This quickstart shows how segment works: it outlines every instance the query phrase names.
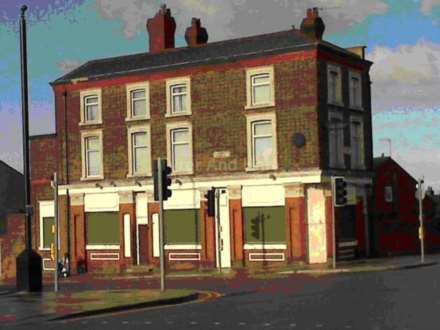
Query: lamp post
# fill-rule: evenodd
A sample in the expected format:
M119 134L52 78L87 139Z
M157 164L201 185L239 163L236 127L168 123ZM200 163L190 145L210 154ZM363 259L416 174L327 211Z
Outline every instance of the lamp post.
M28 106L28 86L27 55L26 26L25 13L28 7L24 5L21 7L20 28L20 44L21 66L21 88L22 110L22 126L23 148L23 169L25 197L25 248L16 259L16 287L18 291L28 291L30 292L42 290L42 257L32 249L32 228L31 221L33 213L33 208L31 204L30 183L29 143Z

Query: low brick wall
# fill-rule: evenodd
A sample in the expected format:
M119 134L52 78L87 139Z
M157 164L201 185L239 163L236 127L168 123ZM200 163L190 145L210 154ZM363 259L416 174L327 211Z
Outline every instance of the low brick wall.
M0 280L11 280L16 278L16 257L25 249L25 218L23 214L10 214L7 218L7 229L6 234L0 235Z

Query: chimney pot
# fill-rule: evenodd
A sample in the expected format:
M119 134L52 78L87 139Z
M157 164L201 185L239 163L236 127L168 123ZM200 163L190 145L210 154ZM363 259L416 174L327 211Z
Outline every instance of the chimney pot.
M302 21L300 29L302 33L314 39L321 40L325 29L325 25L322 19L319 15L319 11L317 7L312 8L308 8L306 17Z
M153 18L147 20L147 29L149 36L149 49L151 53L155 53L160 52L167 49L171 49L175 47L175 43L174 36L176 28L176 24L174 19L171 15L170 9L164 4L162 4L159 10Z
M208 40L208 34L205 28L201 26L201 24L200 19L196 18L192 18L191 25L191 26L186 29L185 35L185 39L189 47L193 47L201 45L206 44Z

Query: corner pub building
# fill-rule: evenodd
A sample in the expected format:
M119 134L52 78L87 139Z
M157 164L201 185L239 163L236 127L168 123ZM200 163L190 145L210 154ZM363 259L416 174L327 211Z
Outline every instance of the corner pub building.
M325 26L316 8L308 9L299 29L209 43L206 30L195 17L185 32L186 47L175 47L174 39L176 24L170 10L163 5L155 16L147 21L149 52L90 61L51 83L55 97L56 133L31 137L32 201L36 208L33 221L33 243L43 258L45 270L51 270L50 245L54 239L50 229L54 218L53 190L49 182L54 171L58 172L61 255L69 255L72 272L119 272L137 268L159 266L158 204L153 198L152 161L158 157L166 158L172 169L172 196L164 205L166 268L171 269L206 269L217 267L220 261L222 268L279 266L297 262L324 263L333 257L331 175L344 176L348 182L349 202L347 206L336 210L336 234L338 257L345 258L369 253L369 205L372 181L372 144L370 84L369 71L372 64L364 58L364 46L345 49L322 40ZM212 187L220 188L219 229L213 218L208 216L205 194Z

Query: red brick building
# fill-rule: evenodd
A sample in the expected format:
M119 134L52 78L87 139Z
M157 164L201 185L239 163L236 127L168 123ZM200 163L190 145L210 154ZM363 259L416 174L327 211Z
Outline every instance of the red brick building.
M383 156L374 159L375 180L374 219L372 223L372 248L374 253L378 255L407 254L420 253L419 226L419 203L416 197L417 191L417 180L415 179L392 158ZM436 205L430 196L425 196L423 200L423 215L425 239L425 251L430 252L438 250L440 246L440 224L439 219L434 218Z
M33 201L36 206L34 241L46 260L52 238L47 229L53 218L53 199L48 179L56 169L60 178L61 250L70 255L74 270L83 265L89 272L105 268L123 269L138 265L157 265L159 252L157 219L158 207L152 196L151 163L158 157L167 159L173 170L172 196L165 204L165 246L167 265L172 268L215 267L220 261L223 268L269 264L277 265L298 261L321 263L332 257L332 220L330 176L338 175L346 176L351 194L349 209L355 208L354 226L351 230L337 230L337 239L362 252L366 251L368 220L367 194L372 183L371 99L369 70L372 63L364 59L362 46L347 50L322 40L324 24L316 9L309 9L299 29L211 43L207 42L207 32L195 18L186 32L187 47L174 48L175 22L168 8L164 7L147 23L150 52L90 61L51 83L55 94L56 135L36 137L31 141ZM220 242L216 238L218 229L213 218L207 216L205 194L212 187L221 188L220 213ZM351 217L352 213L339 211L342 217ZM218 246L222 248L220 258L215 257ZM252 229L256 222L259 230Z

